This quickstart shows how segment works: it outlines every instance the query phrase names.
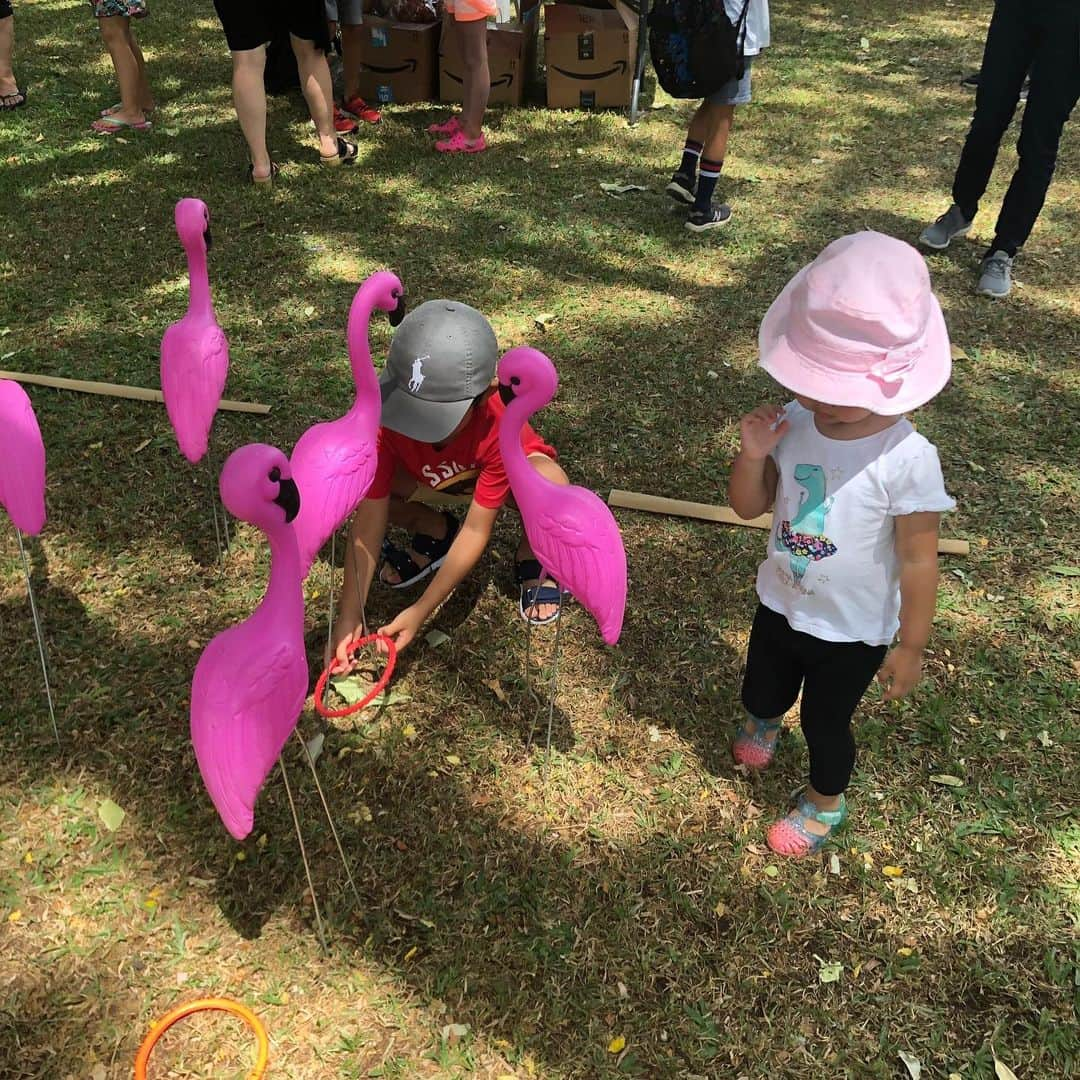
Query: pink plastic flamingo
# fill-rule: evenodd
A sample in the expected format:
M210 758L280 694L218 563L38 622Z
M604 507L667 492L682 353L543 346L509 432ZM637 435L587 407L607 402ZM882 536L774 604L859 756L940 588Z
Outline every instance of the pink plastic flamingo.
M234 451L225 463L220 480L220 494L228 511L259 528L270 542L271 564L267 592L255 612L244 622L219 634L207 645L195 669L191 699L191 736L205 786L229 833L241 840L252 831L255 799L298 720L309 685L304 642L304 599L295 538L291 525L300 507L300 497L285 455L273 447L253 443Z
M212 425L226 381L229 363L227 338L216 320L211 298L207 266L207 254L211 241L208 209L203 201L195 198L184 198L177 203L174 214L176 229L187 256L190 286L188 310L183 318L167 327L161 343L161 385L167 411L181 451L190 462L196 463L206 454Z
M396 274L382 270L368 277L358 288L350 308L347 326L347 343L355 387L355 400L348 412L337 420L316 424L302 434L291 455L292 475L306 496L294 526L297 537L302 575L306 577L321 547L349 517L366 494L374 476L377 460L377 441L381 410L381 395L377 376L373 366L368 335L371 316L375 307L389 313L395 326L404 314L403 286Z
M59 740L49 680L44 637L33 592L29 565L22 539L22 532L34 536L40 534L46 521L45 494L46 472L46 454L41 432L29 398L21 386L13 381L0 379L0 504L6 509L14 524L28 591L49 711L55 737Z
M498 365L500 392L508 404L499 428L500 451L515 500L520 511L528 541L543 570L557 581L561 592L572 593L595 618L604 641L614 645L621 633L627 594L627 562L621 534L610 510L595 493L574 485L559 485L541 476L529 462L521 443L521 430L532 415L552 402L558 387L557 371L551 361L536 349L521 347L508 351ZM560 602L549 698L545 766L549 757L557 679L562 606Z
M544 354L532 348L522 347L511 350L499 362L498 373L504 397L510 397L499 431L500 450L513 494L521 513L527 538L538 561L564 592L570 592L595 618L604 641L614 645L621 633L627 593L627 563L621 535L611 511L596 494L582 487L559 485L541 476L529 463L521 444L521 430L531 416L551 402L559 385L555 367Z

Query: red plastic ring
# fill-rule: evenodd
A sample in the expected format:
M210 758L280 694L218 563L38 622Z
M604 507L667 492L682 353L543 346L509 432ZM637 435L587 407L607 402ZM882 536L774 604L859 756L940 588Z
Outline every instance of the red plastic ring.
M387 646L388 657L386 666L381 676L364 698L357 703L341 709L333 710L326 708L323 700L327 683L331 676L343 670L343 667L335 657L321 674L316 684L314 692L314 703L317 714L325 718L340 718L349 716L359 712L379 696L387 686L393 673L396 662L397 650L394 640L387 635L375 633L356 640L349 646L348 653L350 658L366 645L381 642Z

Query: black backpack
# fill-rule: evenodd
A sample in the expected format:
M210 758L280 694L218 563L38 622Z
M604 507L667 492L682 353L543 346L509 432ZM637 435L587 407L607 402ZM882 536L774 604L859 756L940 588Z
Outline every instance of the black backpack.
M749 0L744 1L738 20L733 24L726 12L724 0L658 0L648 15L650 52L659 82L665 91L676 98L704 98L719 90L733 79L742 77L745 71L744 49Z

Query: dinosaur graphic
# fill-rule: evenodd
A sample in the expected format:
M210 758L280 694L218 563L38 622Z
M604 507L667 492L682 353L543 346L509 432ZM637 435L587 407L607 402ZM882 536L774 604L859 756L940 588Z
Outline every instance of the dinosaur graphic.
M781 521L775 537L776 549L788 552L791 571L795 583L800 584L811 562L816 562L834 555L838 549L825 533L825 519L833 504L833 497L827 497L824 470L819 465L797 464L794 469L794 479L804 490L798 511L793 519Z

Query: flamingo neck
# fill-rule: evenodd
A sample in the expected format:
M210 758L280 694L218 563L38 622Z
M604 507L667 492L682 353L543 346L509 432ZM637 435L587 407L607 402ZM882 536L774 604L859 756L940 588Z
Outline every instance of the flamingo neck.
M506 407L500 426L500 448L506 473L512 487L518 490L530 490L540 486L540 476L529 463L521 442L521 431L532 415L542 407L542 403L533 404L528 398L516 397Z
M304 605L299 556L296 539L291 526L282 526L267 533L271 554L270 571L268 585L263 601L259 606L259 611L271 614L275 622L281 621L285 626L303 626Z
M197 244L187 251L189 274L189 314L212 315L212 305L208 275L206 250L203 245Z
M370 323L374 304L371 296L362 290L354 300L350 310L347 329L347 342L356 393L356 401L350 413L374 411L376 417L381 410L381 395L377 376L373 365L370 348Z

